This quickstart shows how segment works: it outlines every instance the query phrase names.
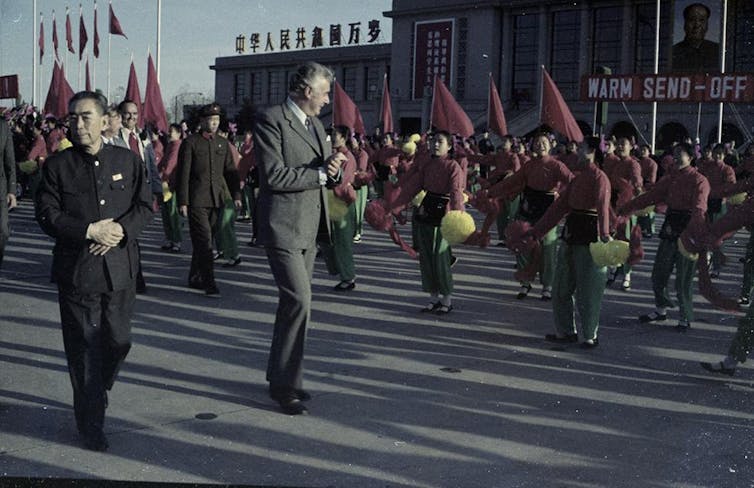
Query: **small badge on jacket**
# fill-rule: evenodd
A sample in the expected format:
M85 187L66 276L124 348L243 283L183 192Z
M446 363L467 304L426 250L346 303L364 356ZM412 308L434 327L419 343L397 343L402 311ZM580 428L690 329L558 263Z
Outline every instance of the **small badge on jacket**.
M119 181L123 179L123 177L121 173L119 173L112 175L113 182L114 181Z

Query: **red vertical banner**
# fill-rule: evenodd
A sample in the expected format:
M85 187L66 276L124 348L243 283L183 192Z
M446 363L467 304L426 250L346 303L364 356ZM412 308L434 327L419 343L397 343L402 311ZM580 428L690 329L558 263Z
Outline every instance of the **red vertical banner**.
M18 88L18 75L10 75L6 76L0 76L0 99L11 98L17 98L19 93Z
M417 22L415 26L414 66L413 79L413 99L419 99L423 97L426 89L432 90L434 76L437 75L446 85L450 86L452 69L454 21L451 19L427 22Z

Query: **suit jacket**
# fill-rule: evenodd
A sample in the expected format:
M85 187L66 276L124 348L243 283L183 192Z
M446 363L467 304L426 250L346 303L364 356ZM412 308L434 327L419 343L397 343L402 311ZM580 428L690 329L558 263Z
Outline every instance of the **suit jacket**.
M235 201L240 199L240 184L238 174L227 139L214 135L210 140L200 133L191 135L182 142L179 150L176 185L178 205L186 205L192 207L209 207L218 208L223 206L229 193Z
M53 281L64 287L72 287L81 293L99 293L123 289L132 285L138 270L138 253L136 241L140 231L152 220L151 197L140 159L129 149L104 144L98 154L91 156L74 147L55 154L48 159L42 169L42 181L36 197L36 217L43 231L55 239L52 269ZM112 218L123 226L125 235L119 246L110 250L103 256L96 256L87 251L91 241L86 239L87 225L105 218Z
M141 139L137 132L136 137L138 144L141 158L147 175L147 179L151 192L161 194L162 192L162 186L161 181L157 167L157 159L154 148L150 142ZM129 139L130 135L129 131L122 127L117 134L113 138L113 144L130 149Z
M15 194L16 190L16 166L12 135L9 126L3 119L0 123L0 158L2 158L0 166L0 198L2 198L1 204L6 205L6 196L9 192Z
M318 138L317 142L285 103L270 108L259 114L254 131L255 157L259 173L260 187L257 204L258 224L257 240L261 245L285 249L309 249L314 247L320 229L326 238L329 234L329 222L324 187L320 184L319 169L332 151L331 144L319 119L311 118Z

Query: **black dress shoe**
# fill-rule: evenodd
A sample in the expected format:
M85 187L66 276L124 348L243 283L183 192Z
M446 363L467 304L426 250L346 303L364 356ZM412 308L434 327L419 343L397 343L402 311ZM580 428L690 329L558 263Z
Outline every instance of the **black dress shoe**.
M663 321L667 319L667 314L660 314L654 311L649 314L641 315L639 318L639 322L644 323L648 323L652 322Z
M597 347L598 347L599 343L598 339L594 337L594 339L590 341L581 342L580 347L583 349L593 349Z
M220 291L218 287L215 284L208 286L205 289L205 295L208 296L215 297L219 297L220 295Z
M308 410L305 406L300 399L293 396L290 396L285 398L279 399L278 402L283 412L288 415L308 415Z
M334 285L333 290L337 292L342 292L349 291L355 289L355 282L353 281L342 281L335 286Z
M295 389L294 392L298 399L302 401L307 401L311 400L311 395L306 390L302 389Z
M196 289L204 290L206 288L205 287L201 280L194 279L190 279L188 284L189 288Z
M721 362L714 364L706 362L700 362L701 367L710 372L718 374L722 374L730 376L734 375L736 368L729 368L725 367L723 363Z
M83 443L85 448L93 451L104 452L109 448L109 444L103 432L101 430L96 432L83 435Z

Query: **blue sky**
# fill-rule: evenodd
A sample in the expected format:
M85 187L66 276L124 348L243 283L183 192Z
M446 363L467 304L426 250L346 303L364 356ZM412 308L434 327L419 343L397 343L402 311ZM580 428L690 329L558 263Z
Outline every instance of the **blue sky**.
M391 0L370 0L366 1L338 0L317 1L307 0L162 0L161 63L160 83L166 106L170 106L175 94L190 92L214 93L214 72L209 69L216 57L234 55L235 38L240 34L260 33L264 39L268 31L279 38L280 29L290 29L292 40L298 27L304 27L309 33L316 26L323 27L327 34L330 24L342 24L346 37L348 23L362 22L362 45L369 20L379 19L382 32L377 42L391 42L391 21L381 15L391 7ZM0 75L18 74L21 94L25 101L32 99L32 56L38 45L33 36L33 24L39 25L39 13L44 13L45 52L41 73L41 104L46 96L51 74L53 52L52 41L52 11L55 10L60 56L65 57L65 7L70 6L74 48L78 51L79 2L56 0L37 0L37 17L33 22L33 0L0 0ZM118 36L112 36L111 65L111 99L124 91L132 55L143 97L145 89L148 49L155 57L157 30L157 0L112 0L113 9L128 39ZM96 61L96 87L106 92L107 81L108 21L108 1L97 1L100 56ZM90 52L90 70L94 59L92 53L94 0L82 0L84 15L89 41L85 53ZM66 67L67 77L74 90L78 89L78 55L69 53ZM0 100L0 106L9 106L12 100ZM80 88L83 89L83 62Z

